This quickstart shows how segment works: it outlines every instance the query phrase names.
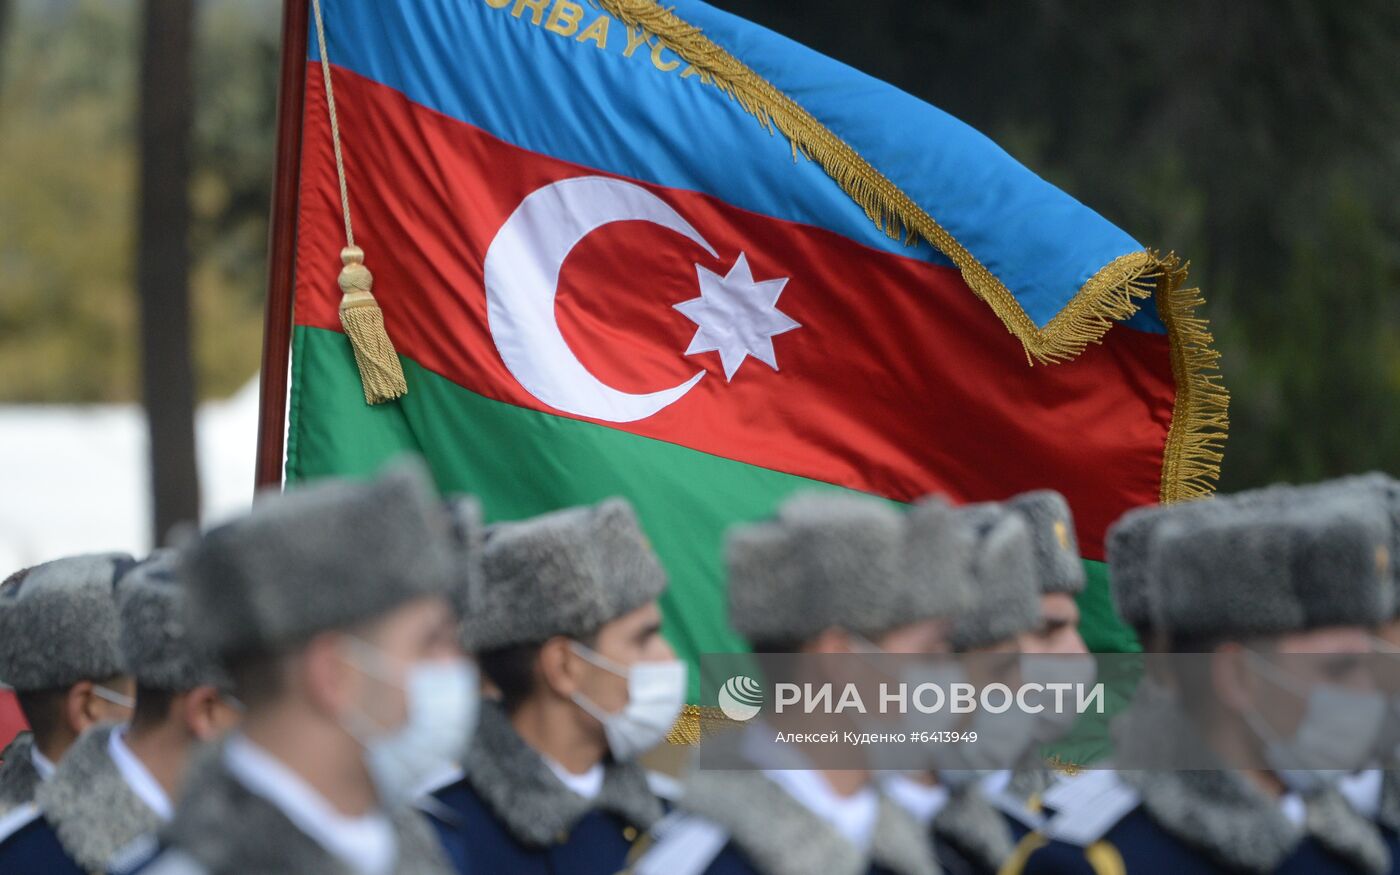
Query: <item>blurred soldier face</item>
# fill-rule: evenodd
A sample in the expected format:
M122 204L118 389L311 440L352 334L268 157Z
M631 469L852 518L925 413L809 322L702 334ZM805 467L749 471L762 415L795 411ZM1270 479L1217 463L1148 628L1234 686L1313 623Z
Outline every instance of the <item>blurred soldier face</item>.
M1271 762L1275 769L1324 768L1309 765L1323 749L1331 749L1326 762L1342 763L1325 768L1355 768L1363 763L1380 729L1380 712L1371 706L1379 699L1369 657L1373 646L1367 630L1355 627L1329 627L1243 644L1229 644L1218 647L1212 659L1211 681L1220 700L1233 710L1266 747L1286 752L1282 766Z
M1305 696L1319 686L1332 685L1362 692L1374 690L1374 682L1366 656L1371 650L1369 638L1364 630L1357 628L1328 628L1283 636L1276 640L1274 650L1279 655L1276 663L1294 682L1295 696L1267 696L1265 716L1271 718L1273 725L1287 733L1295 732L1305 713L1307 704Z
M675 652L661 635L661 616L658 604L654 601L603 624L590 646L594 652L620 667L646 662L668 661L675 658ZM572 649L566 652L569 665L565 668L574 688L568 693L579 693L605 711L611 713L622 710L628 703L628 678L591 663Z
M1077 605L1072 596L1065 593L1043 594L1040 599L1041 608L1040 621L1038 627L1020 636L1020 648L1022 652L1037 654L1086 654L1088 650L1078 630L1080 615Z
M898 627L875 639L873 643L882 651L888 653L913 654L923 653L938 654L951 652L949 632L951 627L951 621L946 618L935 618Z
M337 697L345 710L353 709L387 730L403 725L407 718L406 680L408 671L417 663L459 660L463 655L457 636L458 618L447 599L439 597L424 597L406 603L355 636L374 651L372 671L356 670L342 662L341 666L350 670L336 672L342 689ZM365 657L361 651L354 659L362 661Z

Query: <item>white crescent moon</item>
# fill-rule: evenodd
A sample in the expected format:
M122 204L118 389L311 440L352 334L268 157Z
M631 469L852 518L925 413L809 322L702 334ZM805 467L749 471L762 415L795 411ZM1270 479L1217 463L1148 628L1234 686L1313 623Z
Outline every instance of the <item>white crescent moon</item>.
M599 380L578 360L561 333L554 310L560 267L573 248L589 233L609 223L630 220L648 221L677 232L716 256L708 242L671 207L641 186L612 178L591 176L568 179L547 185L527 195L496 234L485 255L484 274L489 329L496 348L509 371L530 394L551 407L570 414L611 422L630 422L647 418L680 399L705 375L703 369L681 384L656 392L637 394L621 391Z

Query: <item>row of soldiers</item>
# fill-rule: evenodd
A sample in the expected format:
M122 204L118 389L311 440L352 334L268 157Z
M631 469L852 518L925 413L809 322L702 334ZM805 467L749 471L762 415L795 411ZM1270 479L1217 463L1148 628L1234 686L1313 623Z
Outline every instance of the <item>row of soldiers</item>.
M1074 778L1040 768L903 770L785 768L657 774L638 760L663 743L687 697L687 670L662 637L658 602L667 580L631 509L618 499L489 527L471 498L442 503L411 465L364 483L329 482L260 500L250 514L139 562L120 555L69 557L17 573L0 586L0 680L14 689L30 728L0 756L0 873L528 873L936 875L946 873L1388 872L1400 841L1400 784L1381 745L1353 770L1299 768L1293 759L1246 769L1084 771ZM1075 599L1086 583L1069 511L1060 495L1045 491L957 509L934 497L903 511L878 500L828 492L796 495L767 520L732 530L725 547L730 621L758 652L821 654L919 653L1084 654ZM1116 608L1151 648L1230 660L1243 651L1368 654L1400 646L1393 554L1400 525L1400 489L1373 475L1307 487L1284 487L1127 514L1109 533L1108 556ZM1187 688L1168 675L1146 680L1165 704L1147 717L1156 733L1205 750L1260 728L1247 707L1201 715L1180 700ZM1327 741L1327 711L1306 687L1295 725L1265 729L1273 742ZM1021 739L1028 750L1046 738L1035 726Z

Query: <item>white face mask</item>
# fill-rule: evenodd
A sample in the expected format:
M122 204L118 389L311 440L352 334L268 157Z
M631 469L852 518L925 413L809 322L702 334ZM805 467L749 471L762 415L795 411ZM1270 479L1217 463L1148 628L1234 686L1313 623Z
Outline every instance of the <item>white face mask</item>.
M408 718L398 729L387 729L363 714L351 714L344 727L364 747L364 760L382 804L391 805L406 802L423 790L426 780L447 770L468 746L475 729L479 704L478 675L474 664L464 659L413 663L400 677L385 665L387 660L371 644L355 642L351 664L368 675L405 691Z
M1016 767L1020 761L1035 745L1036 716L1014 707L1004 712L996 714L978 708L971 724L965 731L978 733L976 742L959 742L936 746L935 756L940 777L953 786L991 772Z
M1070 655L1022 654L1020 662L1022 684L1036 683L1044 686L1054 683L1068 683L1076 686L1062 693L1060 700L1064 706L1063 710L1056 710L1056 691L1049 689L1035 695L1027 695L1027 705L1042 705L1042 710L1035 714L1035 741L1042 744L1057 740L1065 734L1079 717L1073 707L1080 684L1086 689L1093 685L1097 675L1097 664L1093 656L1085 654Z
M681 660L641 662L626 667L577 642L570 642L571 648L581 657L595 666L627 680L628 702L621 711L611 713L604 711L580 693L573 693L572 700L602 724L609 749L616 760L626 761L656 746L667 736L683 707L687 684L687 667Z
M132 697L98 684L92 686L93 695L121 708L134 711L136 700Z
M1264 744L1263 756L1271 769L1285 785L1295 792L1306 793L1334 784L1346 774L1365 765L1373 750L1387 708L1385 698L1375 691L1359 691L1332 684L1319 684L1302 691L1297 681L1251 651L1247 651L1253 665L1273 683L1307 702L1305 713L1292 737L1285 740L1252 711L1244 711L1243 718Z

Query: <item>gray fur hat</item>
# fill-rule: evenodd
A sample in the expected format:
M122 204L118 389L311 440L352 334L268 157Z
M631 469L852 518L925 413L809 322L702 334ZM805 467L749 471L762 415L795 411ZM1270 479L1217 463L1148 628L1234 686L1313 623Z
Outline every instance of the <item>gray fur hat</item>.
M890 595L906 600L901 612L911 620L954 616L971 606L975 586L971 576L971 565L975 542L972 532L958 510L942 497L934 495L926 497L913 505L905 515L904 564L902 571L909 583Z
M446 507L451 537L450 542L454 580L453 598L464 624L474 608L482 602L482 558L484 543L483 509L476 497L461 495L449 498Z
M181 693L206 684L229 690L231 681L213 656L196 648L187 631L187 591L178 574L178 553L172 549L160 549L134 567L118 580L117 597L121 620L120 646L127 668L140 687Z
M1064 496L1054 490L1038 490L1020 494L1008 499L1005 504L1024 518L1029 526L1040 589L1043 594L1060 593L1075 595L1083 591L1086 584L1086 576L1079 552L1071 511Z
M181 550L181 574L189 587L189 620L192 639L220 657L250 649L265 650L299 644L322 631L350 626L377 617L412 599L430 595L452 596L453 580L447 517L420 464L400 463L372 481L329 480L259 500L249 515L211 530Z
M486 529L482 554L482 584L479 602L473 605L463 625L463 642L471 650L487 651L513 645L539 643L557 635L576 637L591 634L604 624L657 598L666 587L666 576L629 503L615 497L595 505L568 508L521 521L494 524Z
M935 499L920 510L918 528L924 537L915 550L910 539L911 526L904 513L885 500L853 494L809 491L795 495L780 506L774 519L736 527L728 533L726 548L730 619L735 628L752 643L790 646L810 639L834 625L873 639L898 626L955 611L965 596L965 576L939 574L932 561L942 547L955 553L961 548L955 535L949 545L947 507Z
M0 585L0 681L20 692L65 688L81 680L102 680L126 673L118 642L120 623L114 593L115 580L135 562L127 553L85 554L59 559L16 572Z
M1120 600L1120 609L1131 624L1182 639L1243 638L1284 634L1333 625L1371 626L1390 617L1394 598L1390 547L1392 535L1390 511L1380 494L1353 487L1310 491L1310 500L1280 502L1257 494L1243 495L1241 501L1222 500L1190 512L1165 514L1144 538L1146 573L1132 582L1142 590ZM1115 579L1115 590L1127 584Z
M960 651L989 646L1034 629L1039 622L1041 586L1037 573L1036 556L1030 528L1023 515L1000 503L983 503L964 506L959 512L972 534L974 542L970 566L973 589L973 604L955 618L952 633L953 647Z
M1169 521L1174 525L1206 525L1210 520L1232 518L1241 513L1281 511L1314 507L1338 497L1377 502L1387 510L1389 538L1386 549L1390 558L1392 589L1395 581L1396 557L1400 555L1400 484L1383 474L1369 473L1302 485L1282 484L1180 504L1147 506L1128 511L1108 529L1106 550L1112 593L1118 613L1123 619L1141 630L1149 628L1153 621L1154 591L1149 579L1155 570L1151 545L1159 529ZM1391 601L1400 610L1400 601L1392 591Z

